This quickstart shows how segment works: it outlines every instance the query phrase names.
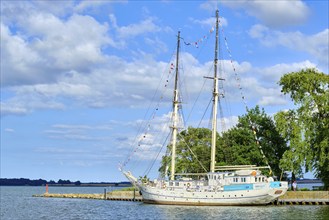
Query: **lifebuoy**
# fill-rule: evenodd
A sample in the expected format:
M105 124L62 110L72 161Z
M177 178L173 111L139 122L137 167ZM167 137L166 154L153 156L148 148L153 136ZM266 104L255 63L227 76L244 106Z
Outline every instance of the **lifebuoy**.
M190 188L190 183L187 183L187 188Z

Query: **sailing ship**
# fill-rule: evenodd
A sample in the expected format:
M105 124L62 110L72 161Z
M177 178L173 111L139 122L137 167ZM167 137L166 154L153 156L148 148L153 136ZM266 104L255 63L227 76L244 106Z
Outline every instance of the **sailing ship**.
M217 112L219 97L218 84L219 80L224 80L217 76L218 48L218 42L219 16L217 9L216 14L216 36L215 47L214 70L214 77L209 77L213 82L213 98L212 131L210 172L206 173L204 177L200 179L181 177L178 179L174 178L183 174L176 174L175 168L176 158L176 142L178 130L178 114L179 104L178 77L178 65L180 45L180 32L178 32L177 41L177 48L173 105L173 123L171 127L172 131L171 167L170 180L165 180L143 181L135 177L128 171L121 170L131 183L139 189L142 195L144 203L184 205L207 205L211 206L228 205L264 205L269 203L281 196L288 190L288 183L284 181L274 181L274 178L262 174L261 170L265 168L271 168L268 166L258 167L254 165L216 166L215 165L216 140L217 130Z

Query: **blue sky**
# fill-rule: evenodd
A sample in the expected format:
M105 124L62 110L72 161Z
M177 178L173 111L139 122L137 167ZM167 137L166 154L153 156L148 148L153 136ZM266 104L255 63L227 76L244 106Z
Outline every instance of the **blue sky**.
M9 1L3 0L1 7L1 178L20 177L51 180L66 179L84 181L125 181L124 177L118 170L118 164L130 160L125 168L134 171L138 177L152 162L151 157L158 154L158 149L166 138L167 124L171 103L172 74L169 66L173 62L178 29L186 42L194 42L208 36L198 47L182 45L180 66L183 107L187 125L197 126L201 120L202 126L207 126L209 122L201 117L211 95L211 83L206 82L203 89L203 76L212 74L211 64L213 57L213 35L210 31L214 24L215 8L220 10L221 22L240 82L249 107L253 107L257 104L264 108L269 115L293 107L289 97L282 95L277 82L283 74L309 67L315 67L327 74L329 69L328 46L329 42L328 19L328 1L197 1ZM222 55L226 97L230 99L223 108L227 129L236 122L237 116L246 113L239 91L228 93L233 89L237 90L237 84L223 38ZM193 116L187 117L199 93L201 97L193 110ZM157 160L149 176L156 178ZM129 158L133 148L137 150Z

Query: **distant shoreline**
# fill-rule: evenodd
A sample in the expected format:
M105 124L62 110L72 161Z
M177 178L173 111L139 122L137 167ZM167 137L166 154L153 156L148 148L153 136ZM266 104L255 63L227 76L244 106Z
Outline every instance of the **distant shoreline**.
M130 187L132 186L131 183L81 183L80 185L70 184L48 184L49 187L63 187L61 186L68 187L108 187L112 186L117 187Z
M60 185L55 184L53 185L49 185L49 187L130 187L133 185L128 185L122 184L124 185L118 184L120 185L110 184L94 184L76 185L72 185L68 184ZM9 187L24 187L26 186L31 187L38 187L42 186L44 187L47 185L0 185L0 187L4 186Z
M47 181L42 179L35 180L31 180L26 178L0 178L0 186L45 186L47 185L53 187L113 187L111 186L118 187L130 187L132 183L128 182L96 182L82 183L79 181L72 182L69 180L61 180L61 179L56 182L52 180L51 181Z

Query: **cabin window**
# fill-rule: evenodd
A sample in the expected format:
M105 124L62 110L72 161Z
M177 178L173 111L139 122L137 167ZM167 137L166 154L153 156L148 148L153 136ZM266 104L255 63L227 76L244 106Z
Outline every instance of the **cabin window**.
M241 182L246 182L246 178L241 178Z
M262 182L264 182L264 177L262 177Z
M179 182L175 182L175 186L179 186Z
M255 177L255 182L257 182L257 177Z
M173 182L169 182L169 186L173 186Z

